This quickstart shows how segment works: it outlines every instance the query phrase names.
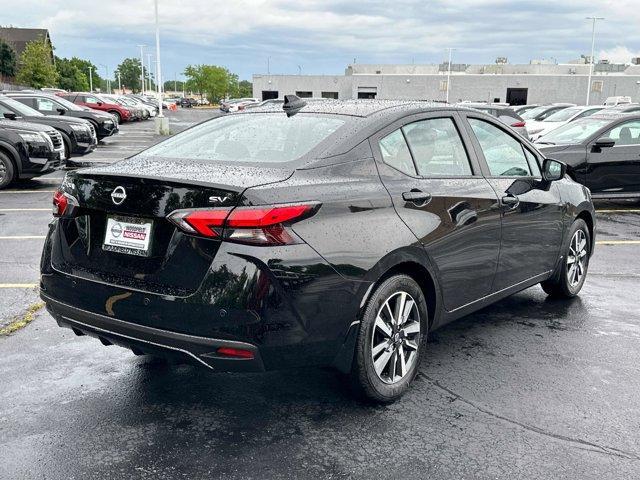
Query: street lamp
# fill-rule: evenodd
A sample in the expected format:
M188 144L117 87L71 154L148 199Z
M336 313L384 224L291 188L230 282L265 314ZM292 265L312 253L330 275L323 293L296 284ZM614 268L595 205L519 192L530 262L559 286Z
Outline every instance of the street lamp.
M111 93L110 88L109 81L108 66L104 64L100 64L101 67L102 65L105 69L105 78L107 93Z
M120 94L123 94L121 83L121 75L120 71L117 71L118 81L118 87Z
M159 108L159 113L155 120L156 124L156 133L163 135L169 134L169 130L168 119L165 118L163 114L161 88L162 73L161 68L160 45L159 23L158 8L158 0L154 0L155 14L156 60L156 74L157 100Z
M446 50L448 50L448 70L447 74L446 95L446 99L445 99L447 104L449 103L450 85L451 69L452 55L452 51L456 49L450 47Z
M144 77L144 59L143 48L147 46L142 44L141 45L137 45L140 49L141 72L140 76L141 84L141 94L143 95L145 94Z
M147 87L148 92L153 90L152 85L151 79L152 71L152 66L151 57L154 55L150 53L146 53L147 59L147 73L146 77Z
M590 101L591 83L593 68L594 61L595 39L595 28L597 20L604 20L604 17L586 17L587 20L592 20L592 41L590 63L589 67L588 80L587 93L586 100L586 104L588 107Z
M91 67L88 67L89 73L90 89L90 92L93 92L92 72L93 66L89 66Z

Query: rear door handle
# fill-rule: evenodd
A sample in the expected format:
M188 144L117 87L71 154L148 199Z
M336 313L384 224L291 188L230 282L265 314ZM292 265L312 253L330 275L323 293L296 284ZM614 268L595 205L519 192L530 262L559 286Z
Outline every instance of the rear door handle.
M432 199L432 195L428 192L416 191L411 191L402 193L403 200L410 202L422 204L423 205L428 203Z
M509 207L510 209L514 209L518 207L520 201L518 197L512 194L507 194L501 198L501 202L503 206Z

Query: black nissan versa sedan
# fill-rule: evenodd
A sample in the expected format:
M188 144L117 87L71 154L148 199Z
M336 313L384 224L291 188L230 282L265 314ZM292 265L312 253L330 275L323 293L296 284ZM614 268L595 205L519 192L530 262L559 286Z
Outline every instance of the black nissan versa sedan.
M353 101L305 102L291 95L282 107L259 108L206 121L117 164L70 172L53 198L55 220L50 225L41 262L41 296L60 325L143 354L181 355L217 371L257 371L309 365L329 365L348 375L356 390L373 400L387 402L398 398L410 384L427 347L428 331L539 282L549 295L575 297L583 285L594 243L594 210L587 188L565 177L565 165L542 157L530 143L501 122L483 112L411 102Z
M595 199L623 199L640 198L640 113L610 113L605 110L586 118L569 123L551 131L536 143L544 154L560 160L567 164L569 175L575 180L587 186Z

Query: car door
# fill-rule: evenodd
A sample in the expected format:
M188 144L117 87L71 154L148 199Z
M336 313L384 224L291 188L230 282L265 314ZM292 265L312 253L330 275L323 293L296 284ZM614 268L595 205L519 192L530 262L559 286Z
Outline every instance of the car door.
M474 301L488 294L497 266L500 241L500 214L497 196L487 181L483 178L457 114L446 112L416 115L397 121L371 138L372 147L378 161L380 177L391 196L397 212L426 250L436 269L445 308L450 311Z
M608 137L615 141L614 147L595 147L595 140L587 146L587 165L586 184L594 194L605 193L640 193L640 120L636 119L621 122L597 138Z
M541 157L528 144L494 120L475 116L469 113L465 115L468 121L468 127L485 175L501 202L502 231L499 263L492 290L496 292L553 270L556 264L563 236L563 205L557 185L542 180L540 170Z

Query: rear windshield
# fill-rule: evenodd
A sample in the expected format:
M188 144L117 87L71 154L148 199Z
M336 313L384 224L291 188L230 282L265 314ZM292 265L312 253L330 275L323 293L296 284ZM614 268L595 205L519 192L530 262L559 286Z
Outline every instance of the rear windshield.
M263 163L273 163L288 162L303 156L345 124L345 119L325 115L300 113L288 118L284 112L272 113L245 114L224 116L204 123L178 134L140 153L140 156L210 160L215 161Z

